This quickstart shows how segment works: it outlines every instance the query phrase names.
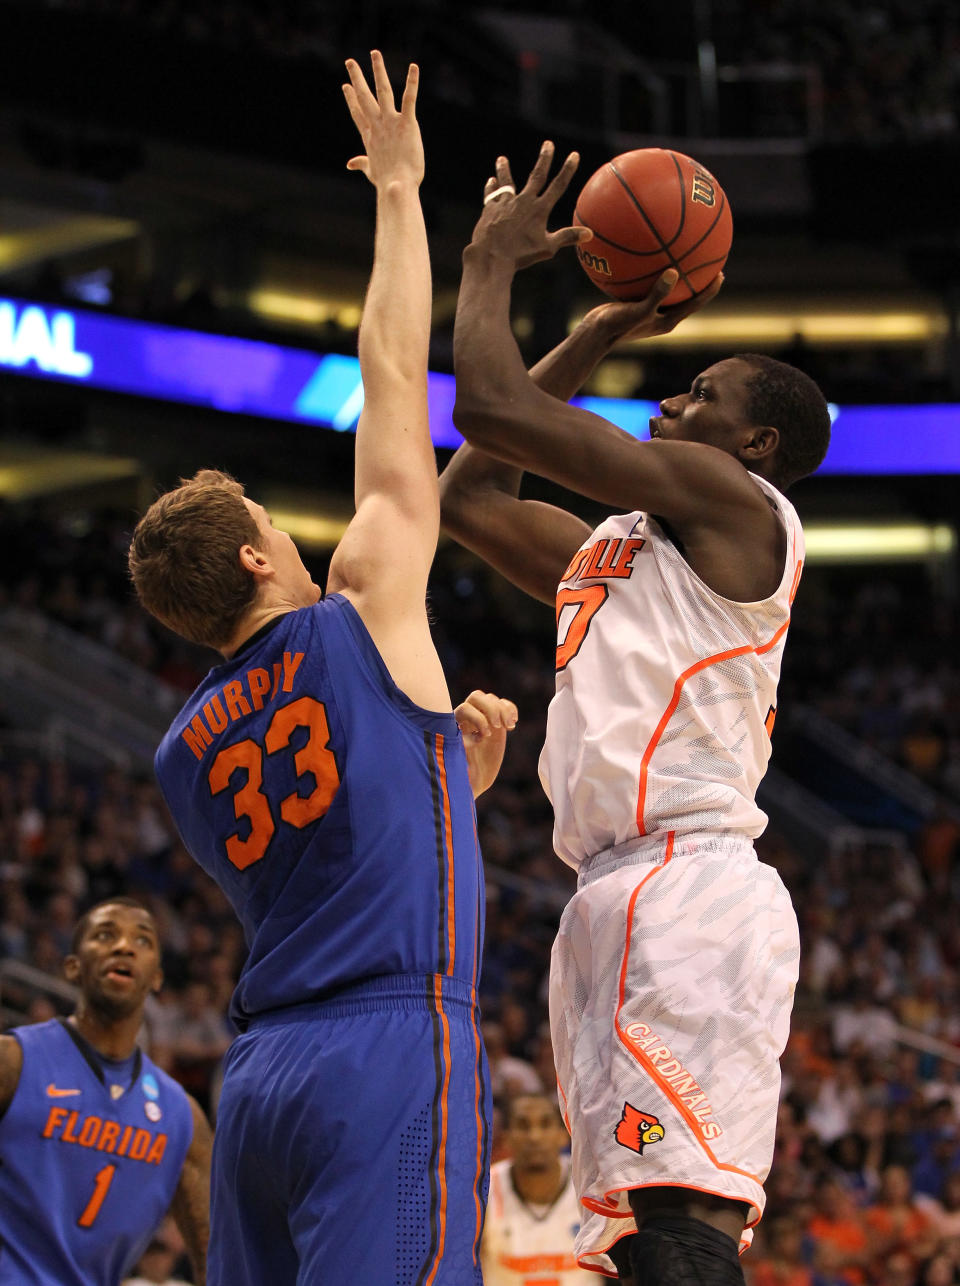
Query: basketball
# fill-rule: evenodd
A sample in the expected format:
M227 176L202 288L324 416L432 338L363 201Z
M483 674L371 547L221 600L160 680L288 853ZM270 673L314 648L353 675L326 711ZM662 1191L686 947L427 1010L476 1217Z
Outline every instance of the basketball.
M656 147L622 153L602 166L586 182L577 201L573 223L591 228L595 236L577 247L578 258L589 278L612 298L627 300L645 297L661 273L672 266L679 274L679 281L662 303L679 304L704 290L725 264L732 242L733 223L729 204L719 183L701 164L681 153Z

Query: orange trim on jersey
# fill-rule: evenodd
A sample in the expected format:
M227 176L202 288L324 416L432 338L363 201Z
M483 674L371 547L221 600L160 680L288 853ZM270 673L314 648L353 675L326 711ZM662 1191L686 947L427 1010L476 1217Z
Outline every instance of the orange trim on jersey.
M641 761L636 818L639 836L647 835L644 819L645 801L649 764L656 747L677 707L685 684L689 678L704 669L732 658L750 653L761 655L772 649L787 630L791 621L789 617L765 644L754 646L748 644L700 660L683 672L676 680L671 698L645 750Z
M786 621L781 625L768 642L754 649L757 655L762 655L771 650L782 637L785 633L790 623L790 616Z
M701 670L721 661L753 651L749 644L736 649L705 658L691 666L679 676L675 683L672 696L644 752L641 762L637 810L636 815L639 836L647 835L644 822L644 810L647 780L650 760L656 747L679 703L683 687L688 678Z
M436 734L436 753L444 830L447 867L447 900L446 911L447 933L447 963L446 974L453 977L456 946L455 899L455 879L450 800L444 757L444 743L442 734Z
M798 560L796 564L795 570L788 598L788 602L792 605L797 592L803 567L803 560Z
M620 1015L625 1003L625 991L635 906L639 893L650 878L663 870L672 858L675 832L671 831L668 835L664 861L649 871L634 889L628 905L625 945L620 975L617 1011L615 1017L615 1028L621 1043L640 1065L649 1078L654 1081L692 1131L694 1137L711 1162L718 1170L739 1175L749 1179L762 1187L762 1181L756 1176L735 1166L720 1162L702 1136L697 1119L668 1082L661 1076L657 1067L643 1052L633 1046L620 1024ZM656 1186L675 1186L661 1184Z
M448 1095L450 1079L450 1039L448 1019L443 1008L441 975L436 975L434 981L434 995L443 1034L443 1053L444 1071L440 1110L441 1131L438 1158L439 1207L438 1214L439 1231L436 1255L423 1286L432 1286L441 1263L445 1247L447 1202L446 1165L446 1150L448 1127Z

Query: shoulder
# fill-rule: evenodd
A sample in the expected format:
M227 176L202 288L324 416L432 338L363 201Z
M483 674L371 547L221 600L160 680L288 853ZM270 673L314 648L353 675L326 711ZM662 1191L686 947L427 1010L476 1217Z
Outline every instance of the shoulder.
M11 1035L1 1035L0 1040L0 1114L6 1111L18 1087L23 1064L23 1051L19 1040Z

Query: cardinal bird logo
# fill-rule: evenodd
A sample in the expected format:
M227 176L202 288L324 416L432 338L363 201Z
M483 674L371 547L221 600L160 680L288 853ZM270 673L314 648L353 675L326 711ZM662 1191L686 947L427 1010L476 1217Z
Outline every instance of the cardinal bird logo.
M666 1130L656 1116L639 1110L625 1101L621 1117L613 1133L618 1143L628 1149L642 1155L646 1145L662 1141Z

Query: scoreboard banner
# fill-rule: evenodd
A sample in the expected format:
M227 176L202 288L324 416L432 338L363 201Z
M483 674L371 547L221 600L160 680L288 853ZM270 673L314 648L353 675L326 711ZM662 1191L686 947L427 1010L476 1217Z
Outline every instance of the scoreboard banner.
M357 358L121 318L99 313L7 297L0 299L0 371L149 398L192 404L220 411L351 431L355 428L364 399ZM819 474L935 474L960 472L960 404L922 404L873 406L831 406L833 433L830 452ZM583 396L572 400L639 438L647 438L649 418L659 412L656 402ZM431 372L429 378L430 427L435 446L453 449L463 441L452 422L454 376Z

